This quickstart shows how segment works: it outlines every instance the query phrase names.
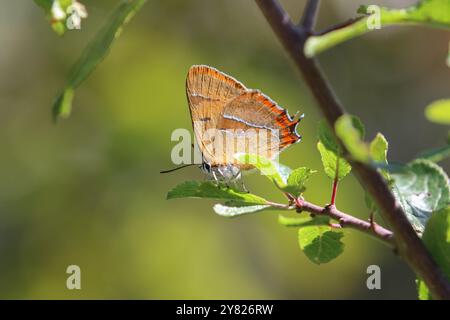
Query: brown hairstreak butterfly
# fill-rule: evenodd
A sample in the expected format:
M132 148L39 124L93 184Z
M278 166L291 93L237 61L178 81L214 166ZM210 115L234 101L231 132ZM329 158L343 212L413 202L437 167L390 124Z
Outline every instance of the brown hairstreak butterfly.
M186 91L195 137L202 155L202 169L216 180L223 181L229 181L239 178L242 170L253 169L252 165L238 162L234 156L239 153L243 153L261 155L268 159L274 159L285 148L301 140L301 136L297 134L296 127L303 115L296 119L289 116L288 112L260 91L246 88L242 83L212 67L204 65L194 65L189 69L186 82Z

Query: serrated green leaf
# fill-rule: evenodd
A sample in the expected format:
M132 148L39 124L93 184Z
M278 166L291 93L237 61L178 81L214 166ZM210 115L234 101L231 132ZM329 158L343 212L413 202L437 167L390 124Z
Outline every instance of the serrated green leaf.
M289 170L284 166L278 164L271 160L259 155L253 154L244 154L236 154L235 157L238 161L244 164L249 164L254 166L263 175L264 175L278 186L282 188L286 186L287 181L286 181Z
M306 227L299 228L298 235L299 245L301 249L312 262L317 264L326 263L338 257L343 251L344 245L341 241L343 234L341 231L332 231L332 228L328 226L310 226Z
M448 207L433 213L426 226L422 239L425 245L442 271L450 282L450 207ZM428 289L422 280L418 280L418 286L419 298L423 300L431 299L431 295L429 294Z
M349 115L343 115L336 121L335 126L335 130L337 135L345 146L353 158L358 161L366 163L370 160L370 153L367 144L363 141L365 133L365 129L361 122L357 117Z
M446 174L441 167L430 161L421 159L409 163L402 172L391 173L391 176L394 180L394 185L393 192L406 214L413 227L419 235L423 232L425 226L432 213L448 206L450 202L450 193L449 180Z
M278 223L284 226L289 227L305 227L310 226L323 225L328 226L329 224L330 218L327 216L319 216L317 215L313 217L310 215L306 214L302 214L294 217L290 217L282 215L278 215Z
M267 205L267 200L254 194L237 191L227 187L218 186L214 183L210 181L198 182L200 181L187 181L178 185L168 192L167 199L184 198L190 197L197 198L206 198L222 200L229 200L234 202L234 204L251 204L258 205L262 204Z
M77 88L91 73L106 56L113 42L120 34L125 25L144 4L147 0L122 0L109 18L106 23L84 50L82 54L70 72L66 85L61 94L59 94L53 107L53 113L55 120L61 116L68 117L71 111L71 104L61 105L62 98L66 93L68 89L73 90Z
M369 148L371 160L380 164L388 164L387 157L388 147L388 143L386 139L383 134L379 133L377 133L377 134L370 144ZM380 169L381 174L383 175L385 179L389 180L390 178L389 173L385 170Z
M304 192L305 192L306 188L306 185L305 185L307 181L311 176L312 175L318 171L316 171L305 167L301 167L292 171L289 176L287 180L287 185L282 189L285 191L292 194L297 196Z
M234 217L257 212L272 208L270 205L261 205L239 206L231 206L220 204L215 204L213 207L214 211L219 215L225 217Z
M292 172L292 169L289 167L280 163L276 163L276 165L277 169L282 181L286 183L289 177Z
M324 170L327 176L332 179L335 179L336 175L337 170L337 177L339 181L351 172L351 168L350 164L346 160L342 158L337 156L334 152L329 150L319 141L317 147L321 155L322 165L323 163Z
M441 124L450 124L450 99L442 99L433 102L426 107L425 111L425 115L426 117L429 121Z
M375 138L374 138L370 144L370 154L372 158L374 161L387 164L387 159L388 143L386 139L383 134L379 133L378 132Z
M341 154L341 148L334 134L329 126L324 119L319 122L318 129L318 136L319 140L328 150L332 151L337 154Z
M384 7L374 6L362 6L358 9L358 13L363 13L367 15L341 28L336 29L318 36L312 36L308 38L303 49L304 53L307 57L312 57L341 43L371 31L380 29L390 25L415 24L419 24L428 25L434 27L450 29L450 0L422 0L417 4L406 8L398 9L392 9ZM369 7L373 10L368 12Z

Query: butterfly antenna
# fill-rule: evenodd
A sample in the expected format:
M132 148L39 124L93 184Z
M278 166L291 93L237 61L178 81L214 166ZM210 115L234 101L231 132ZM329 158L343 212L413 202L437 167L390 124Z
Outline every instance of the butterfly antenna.
M305 116L305 114L304 113L300 114L300 111L297 111L292 118L297 120L299 123Z
M189 164L185 165L182 165L182 166L167 170L161 171L159 172L163 174L164 173L169 173L183 168L195 165L198 165L196 164Z

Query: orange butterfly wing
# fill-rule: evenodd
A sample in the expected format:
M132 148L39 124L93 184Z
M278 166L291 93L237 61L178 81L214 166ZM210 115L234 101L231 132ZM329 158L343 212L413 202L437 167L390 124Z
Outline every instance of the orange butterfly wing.
M239 164L233 157L235 152L256 153L271 159L285 148L294 143L298 142L301 138L296 132L296 126L300 119L296 120L291 119L286 110L280 107L268 97L257 90L249 90L243 84L231 77L213 68L206 66L193 66L189 70L186 84L187 94L195 135L205 161L214 166L232 164L244 169L250 169L251 166ZM265 135L267 144L258 144L257 150L253 148L256 141L252 139L249 133L258 135L259 139ZM224 141L225 137L231 138L233 145L219 145L216 137ZM212 137L204 133L211 129L216 129L216 135ZM232 146L233 153L227 151ZM214 146L219 146L220 153Z

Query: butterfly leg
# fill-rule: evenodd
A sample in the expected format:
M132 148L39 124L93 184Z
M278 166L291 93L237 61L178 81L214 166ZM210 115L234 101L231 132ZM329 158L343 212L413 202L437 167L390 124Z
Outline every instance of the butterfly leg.
M221 167L217 167L217 169L222 178L225 178L226 176L224 172L222 171ZM230 188L230 187L228 183L228 180L227 179L223 179L223 182L227 190L228 189Z
M212 170L212 172L211 170L212 176L214 180L214 181L216 184L218 188L220 188L220 184L216 174L214 170Z
M251 193L250 192L246 187L244 182L240 174L240 178L236 181L239 181L241 190L242 190L247 193Z
M231 171L232 175L230 179L229 180L234 183L233 184L236 189L236 190L241 191L245 191L243 192L249 193L248 189L246 187L242 178L242 173L240 169L236 167L232 166L228 169Z

